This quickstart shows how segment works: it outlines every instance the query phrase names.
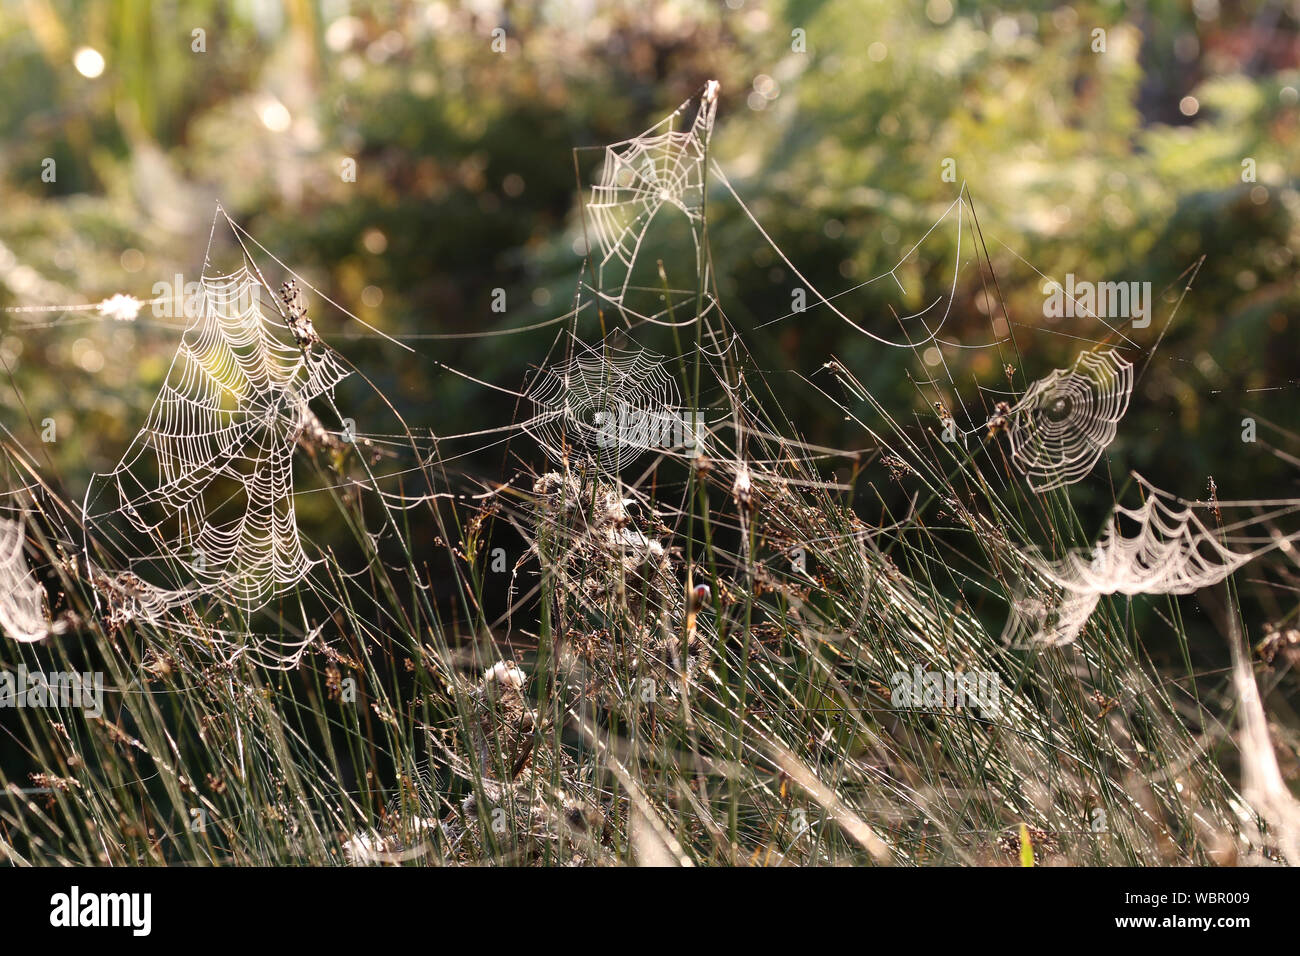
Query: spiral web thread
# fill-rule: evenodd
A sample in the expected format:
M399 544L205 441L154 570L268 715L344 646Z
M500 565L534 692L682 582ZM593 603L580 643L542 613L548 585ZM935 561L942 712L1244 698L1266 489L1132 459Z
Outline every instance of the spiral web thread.
M1115 437L1118 424L1128 408L1133 386L1133 365L1114 350L1081 352L1071 369L1056 369L1032 385L1022 398L1006 415L1013 462L1035 491L1047 491L1080 481L1090 472Z
M49 627L44 590L31 574L24 555L24 528L22 522L0 517L0 629L13 640L26 643L40 641L48 635Z
M313 563L305 553L295 518L292 460L296 440L313 416L307 402L329 391L348 374L335 354L318 344L305 349L286 344L272 330L289 328L276 316L261 309L261 285L245 266L232 275L202 278L203 308L182 337L170 370L145 423L112 473L94 476L117 500L113 507L100 512L88 492L85 514L88 527L103 534L101 543L126 555L131 572L96 573L97 587L107 588L128 617L137 612L153 616L202 594L219 594L252 612L304 578ZM162 565L174 589L143 580L133 569ZM137 536L133 541L109 531L108 519L124 518Z

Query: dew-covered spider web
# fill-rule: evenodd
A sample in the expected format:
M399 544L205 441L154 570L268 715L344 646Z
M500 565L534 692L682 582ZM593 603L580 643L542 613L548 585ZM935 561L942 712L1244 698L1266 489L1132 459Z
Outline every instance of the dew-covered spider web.
M616 473L650 449L676 450L695 443L695 423L681 407L676 381L666 373L664 357L641 349L624 349L605 343L592 347L577 342L575 353L567 361L540 369L525 393L538 411L524 426L554 462L562 465L571 456L580 461L582 452L605 470Z
M46 604L45 591L33 576L24 555L25 530L21 521L0 517L0 631L12 639L21 642L35 642L44 639L50 633L50 622Z
M1022 601L1009 622L1009 630L1049 645L1069 644L1079 637L1102 597L1109 595L1187 595L1217 584L1258 557L1275 550L1289 551L1300 534L1284 534L1272 525L1277 519L1300 512L1300 502L1293 500L1238 502L1184 502L1135 475L1145 500L1136 509L1117 504L1094 546L1070 551L1058 560L1028 559L1033 575L1041 579L1043 596ZM1222 510L1249 507L1256 513L1226 525L1222 523ZM1207 518L1218 525L1213 529L1206 524Z
M1114 322L1079 303L1076 314L1089 326L1066 331L1038 320L1017 320L997 295L992 260L972 200L965 189L905 251L891 271L876 275L828 296L815 287L781 249L746 204L719 164L714 162L712 172L787 270L798 307L759 324L760 329L792 321L807 322L829 315L859 333L876 348L885 348L880 359L895 363L898 349L913 353L920 370L909 375L935 412L934 430L945 441L969 451L971 436L988 437L1007 431L1012 449L1010 463L1025 476L1029 489L1041 492L1080 481L1090 475L1115 437L1135 381L1131 353L1137 344ZM1026 371L1022 349L1032 335L1063 339L1081 345L1071 368L1053 370L1037 382ZM959 316L957 303L963 290L984 303L988 332L958 335L951 327ZM934 268L930 243L947 257L947 288L922 295L916 273ZM899 305L873 316L854 314L853 296L864 291L897 298ZM959 382L953 362L966 367L985 367L1004 380L1002 385L975 381L967 385ZM1028 266L1049 288L1055 281ZM1029 265L1007 248L1014 262Z
M953 437L948 452L996 464L995 482L1039 492L1095 478L1135 389L1134 342L1118 325L1079 307L1080 322L1066 330L1015 317L990 293L985 332L974 334L957 304L977 286L992 288L991 257L965 188L905 243L893 269L824 294L778 245L709 149L720 89L712 82L643 134L605 147L581 212L589 242L572 309L538 322L462 333L387 334L370 325L345 337L385 339L470 386L516 401L514 421L459 431L438 420L427 427L383 430L351 426L347 440L367 450L366 480L340 479L335 490L376 495L384 509L408 510L444 499L491 502L513 478L459 474L455 468L491 456L530 467L538 451L559 474L596 468L620 483L619 499L651 508L670 530L689 522L688 482L629 470L649 452L716 470L743 509L793 486L834 494L850 490L831 469L844 462L883 462L892 475L913 474ZM94 584L117 619L165 617L199 598L232 603L249 615L299 586L310 586L319 558L298 527L294 462L305 442L337 447L343 433L323 425L312 403L333 410L334 391L352 368L322 339L294 297L274 294L252 256L259 249L293 278L302 279L226 216L246 256L230 274L203 276L199 313L187 322L172 366L138 434L113 470L95 478L84 505ZM711 183L718 200L732 202L776 263L772 307L743 334L716 295L706 225ZM822 324L855 330L873 358L910 378L918 401L912 410L886 406L858 380L865 366L833 357L816 371L764 369L745 340L777 335L785 323L815 334ZM516 390L450 364L437 347L418 352L407 342L525 335L556 325L566 326ZM860 426L862 448L812 444L771 398L767 379L779 377L833 407L845 422ZM631 288L634 275L656 277L646 241L666 211L689 226L691 253L680 270L658 265L659 286ZM1077 344L1075 362L1036 379L1019 346L1037 334ZM122 294L74 308L113 320L132 320L151 301ZM845 389L844 398L830 395L827 375ZM615 313L624 327L611 336L606 320ZM397 533L391 523L373 539ZM393 462L382 476L371 465Z
M86 521L92 529L106 527L105 518L123 518L138 536L137 545L115 535L112 546L126 552L133 575L148 582L142 566L173 565L175 587L159 586L151 611L203 594L219 593L252 611L303 579L311 565L298 532L294 509L293 454L298 438L314 419L308 403L331 389L349 373L328 349L316 344L303 348L282 340L273 330L290 331L261 305L263 288L246 266L231 275L203 277L203 312L184 334L167 376L141 430L113 471L95 478L105 490L86 499Z
M606 147L598 181L592 188L586 208L600 253L596 261L600 285L616 302L623 300L647 231L656 215L667 205L685 214L698 249L703 222L706 161L717 106L718 84L711 80L698 96L681 104L673 113L637 137Z
M726 766L774 766L768 740L795 749L853 734L866 748L832 803L867 812L883 792L888 811L920 805L901 767L906 735L932 735L960 764L999 767L991 779L1035 782L1069 741L1044 708L1075 661L1079 672L1106 673L1125 638L1088 630L1108 596L1184 595L1222 582L1252 559L1300 540L1274 523L1300 513L1300 502L1187 502L1141 482L1141 507L1112 509L1112 462L1126 459L1125 417L1152 354L1107 314L1052 326L1003 302L969 193L914 209L894 267L873 277L840 267L846 289L819 291L740 197L764 184L732 181L708 152L719 91L712 83L643 135L606 147L581 213L589 238L570 307L466 330L391 332L386 319L343 333L313 308L330 299L230 220L244 260L236 269L207 270L170 367L134 438L114 468L95 477L81 510L85 547L72 572L90 580L105 624L158 645L180 643L260 667L318 669L334 702L341 678L375 663L418 675L413 698L375 691L364 716L400 730L487 687L464 688L465 675L525 672L547 661L537 692L554 695L557 733L587 732L574 715L615 714L622 734L648 726L656 741L697 752L700 781ZM1002 672L1021 683L997 713L903 713L884 683L924 665ZM500 797L515 779L494 767L493 722L470 721L460 750L442 726L428 744L470 791L487 776ZM510 772L561 781L601 802L611 786L539 761L551 727L513 725ZM22 550L0 524L0 581L12 581L27 623L0 605L6 634L49 632ZM339 338L383 340L409 353L410 368L377 370L387 395L334 346ZM754 251L756 289L718 286L710 246ZM147 324L146 301L125 295L79 306L81 317ZM408 850L381 828L352 843L353 857L399 861ZM1107 723L1079 721L1119 776L1146 758L1109 745ZM1009 788L992 792L989 819L1027 815L1032 801ZM688 255L668 261L654 231L686 223ZM436 799L413 820L421 840L445 836ZM624 793L659 780L629 747ZM1036 651L1016 658L996 637L1009 603L1009 630ZM1089 520L1053 524L1049 512L1101 501ZM1068 802L1046 793L1043 804L1064 815L1091 783L1091 765ZM421 375L418 408L399 414L407 375ZM713 202L735 204L725 233L708 220ZM886 860L905 839L896 827L872 854ZM936 764L922 760L915 778L942 784ZM506 338L479 351L440 342ZM882 739L875 710L906 733ZM1243 508L1242 520L1222 522L1214 509ZM1035 653L1043 644L1072 645L1058 655ZM284 273L267 283L263 255ZM1027 346L1051 339L1051 359Z
M138 432L113 469L93 476L82 504L86 570L100 609L111 627L141 620L181 635L224 658L240 654L268 667L293 666L320 630L305 623L266 637L251 629L250 619L273 599L303 584L321 562L298 529L295 463L301 449L339 449L339 431L326 428L311 405L319 399L335 418L334 388L350 374L349 366L315 332L298 279L286 281L275 294L245 246L242 265L226 273L204 270L195 302L185 304L186 325L167 372ZM238 239L239 228L226 217Z
M1128 407L1133 383L1133 365L1115 350L1081 352L1072 369L1057 369L1032 384L1021 400L1012 408L998 416L1005 421L1015 466L1024 474L1030 487L1040 492L1075 483L1090 473L1116 435L1118 426Z

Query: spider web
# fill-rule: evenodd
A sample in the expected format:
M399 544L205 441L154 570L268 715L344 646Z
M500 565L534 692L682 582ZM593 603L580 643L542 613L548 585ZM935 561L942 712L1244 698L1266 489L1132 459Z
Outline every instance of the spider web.
M1047 596L1023 601L1013 617L1013 628L1031 627L1035 639L1056 646L1076 641L1102 597L1108 595L1170 594L1187 595L1222 582L1234 572L1267 552L1286 546L1297 537L1274 534L1261 541L1260 536L1236 533L1265 519L1256 516L1214 532L1209 529L1191 506L1179 503L1177 499L1135 475L1147 495L1141 507L1130 508L1117 504L1093 548L1070 551L1061 560L1037 563L1034 572L1045 585ZM1295 501L1269 502L1283 507L1273 515L1296 511ZM1124 526L1137 525L1132 535L1124 533ZM1219 509L1232 503L1218 503Z
M1132 364L1120 351L1137 345L1121 329L1074 300L1078 317L1093 320L1104 329L1104 338L1015 321L1002 298L986 237L966 187L903 253L891 269L829 295L818 289L780 248L715 161L710 168L793 279L791 290L807 303L759 324L760 329L796 318L809 322L819 309L832 315L875 345L911 351L925 373L910 377L937 413L945 440L966 445L966 439L998 425L1012 434L1014 467L1027 476L1033 490L1046 490L1082 480L1114 438L1133 386ZM1014 388L1023 359L1018 331L1088 342L1092 350L1079 352L1071 368L1054 370L1042 380ZM982 414L962 397L955 358L963 368L1004 369L1010 390L974 382L986 404ZM958 302L963 286L983 308L989 322L989 333L958 337L948 329L959 312ZM892 321L902 335L888 335L876 324L856 314L847 297L864 289L887 299L883 310L875 303L874 313ZM941 289L929 293L924 278L935 253L930 244L938 244L939 261L950 263ZM857 399L869 401L897 433L898 425L883 406L855 387ZM1045 282L1053 281L1003 243L1011 257ZM836 359L823 368L843 367ZM896 295L900 309L887 301Z
M129 611L154 615L201 594L219 594L252 612L304 578L311 566L298 531L294 505L293 452L299 435L314 419L307 402L332 390L348 373L334 353L319 344L303 348L288 345L275 332L290 327L261 307L263 285L245 266L231 275L202 277L203 307L182 337L169 372L142 427L113 471L94 477L83 511L88 529L100 533L101 543L126 556L131 571L100 574L99 583L113 589ZM111 526L122 518L133 539Z
M286 317L239 300L266 283L246 265L231 276L203 278L204 309L187 327L166 381L141 430L114 470L98 478L83 508L92 534L115 570L91 569L96 585L125 616L159 617L199 596L222 597L254 610L306 579L312 566L297 527L292 469L295 445L305 429L318 426L308 402L329 393L348 373L333 352L318 343L302 348L300 330ZM705 224L706 162L718 99L714 81L642 135L603 148L603 163L585 204L594 235L597 301L579 296L570 313L525 327L464 334L419 334L397 338L463 338L520 334L559 322L571 323L567 359L543 367L521 393L484 381L426 355L431 362L479 386L515 397L536 412L526 420L452 435L431 435L431 455L393 478L490 449L523 430L553 462L568 462L577 450L587 462L616 473L647 450L616 429L610 443L608 426L626 414L654 428L677 421L678 386L658 352L586 345L577 335L578 322L600 317L599 299L616 299L629 326L700 327L694 346L675 358L693 363L711 394L690 396L699 407L730 407L731 447L716 439L716 467L734 477L733 494L740 501L787 483L847 492L816 468L825 461L857 453L801 442L793 422L767 418L739 370L763 374L709 287ZM998 350L1015 340L1009 327L973 344L943 333L954 312L963 260L976 245L972 203L964 196L950 202L890 271L828 296L814 289L762 228L716 163L709 167L811 298L798 321L811 323L812 309L825 308L878 345L938 354L933 374L915 381L924 390L957 389L943 350ZM1133 387L1132 365L1113 349L1082 353L1071 369L1058 369L1008 404L1013 461L1037 491L1079 480L1093 467L1114 437ZM651 290L662 304L636 313L624 298L653 219L666 208L682 212L691 228L698 264L696 302L685 316L675 316L670 290ZM878 333L887 316L851 319L844 295L878 282L908 295L906 266L927 238L943 228L956 238L950 285L892 321L903 330L895 339ZM410 496L404 486L397 492L379 491L385 508L410 508L441 497L486 498L442 491ZM410 435L367 435L379 447L407 446ZM454 440L477 442L470 451L444 454L441 447ZM273 255L232 221L236 235ZM665 516L680 518L686 510L663 504ZM796 315L793 311L757 325L760 329ZM959 406L973 432L980 429L964 406ZM117 317L108 300L93 308ZM371 333L415 350L369 326ZM792 477L776 478L778 462Z
M617 287L611 298L620 303L627 291L645 234L657 213L667 205L681 211L689 221L698 253L704 210L705 162L717 107L718 83L710 80L698 96L681 104L672 114L638 136L606 147L599 180L592 188L587 208L600 252L597 264L602 289ZM694 116L689 126L677 128L694 105Z
M26 643L39 642L49 634L50 624L47 612L45 591L33 577L24 556L24 527L21 521L0 518L0 628L13 640Z
M1033 384L1020 401L1006 415L1013 462L1035 491L1047 491L1077 482L1087 475L1116 436L1119 421L1127 410L1133 386L1133 365L1114 350L1081 352L1071 369L1058 369Z
M596 348L580 343L578 350L564 363L541 369L525 392L539 412L525 427L554 462L563 464L578 445L604 470L617 472L651 448L670 447L659 440L681 430L683 419L676 382L665 373L663 357L643 349L622 350L606 343Z
M623 312L631 324L699 326L694 344L676 358L692 363L709 396L690 395L698 406L730 407L727 440L689 472L727 490L735 504L702 501L708 524L700 533L683 516L697 514L686 484L671 473L625 482L615 474L602 485L581 474L543 475L528 495L500 494L488 504L536 533L528 560L558 583L557 620L589 632L602 621L617 626L624 598L637 608L639 654L622 669L682 676L678 692L701 702L700 712L743 712L760 735L791 715L789 740L831 733L840 714L787 706L760 711L709 670L708 655L693 653L690 637L697 633L728 675L753 666L751 689L783 680L767 646L750 661L728 640L721 602L716 626L696 621L692 583L711 579L722 603L745 574L782 597L772 603L817 627L818 606L792 587L834 571L850 586L820 583L838 609L824 620L905 633L908 644L939 657L937 641L977 647L977 623L910 579L912 558L896 566L874 540L908 526L866 526L845 501L846 521L820 520L856 490L856 469L846 485L826 478L828 467L857 453L800 442L795 425L751 392L744 375L764 375L717 301L703 293L683 322L665 311ZM240 306L204 314L187 330L166 383L131 449L103 482L107 507L92 507L101 546L127 558L128 571L103 571L97 587L190 638L202 636L234 651L242 635L178 622L168 614L199 596L233 597L251 608L313 576L293 510L294 446L313 422L309 401L328 395L347 372L323 346L294 349L282 341L284 331L303 342L297 326ZM587 347L575 332L597 309L580 303L561 320L573 322L568 359L542 368L526 391L518 394L432 361L479 386L516 396L537 413L520 424L434 438L437 467L452 459L435 447L453 439L496 442L517 429L528 433L551 459L568 464L575 449L609 472L624 467L644 450L638 442L602 442L611 413L642 413L650 424L673 409L679 388L656 351L614 349L607 340ZM1037 567L1042 587L1060 600L1043 611L1043 637L1074 641L1104 594L1177 592L1220 579L1249 557L1230 539L1218 550L1203 523L1166 500L1116 514L1095 548ZM1113 438L1133 388L1131 366L1112 349L1053 372L1007 406L1016 464L1035 483L1088 472ZM707 136L683 179L675 160L653 175L687 185L630 195L626 207L597 231L602 271L635 267L649 222L667 204L685 212L694 229L704 220L702 167ZM934 351L940 359L924 390L954 385L940 348L997 349L1010 335L971 345L940 336L956 293L929 300L898 321L905 341L887 341L871 332L888 319L882 312L849 324L881 345ZM364 641L387 639L408 624L375 603L353 611L367 596L349 592L348 624ZM837 558L785 573L771 551L803 551L822 539ZM291 665L320 631L309 629L301 644L284 654L249 645L259 664ZM384 499L385 508L422 502L402 488ZM962 230L964 206L958 201L940 219ZM848 306L814 292L815 299L847 320ZM1005 737L1032 737L1012 712ZM247 269L211 282L253 283ZM809 486L821 496L812 502L791 492ZM1142 530L1131 540L1120 529L1135 520ZM720 543L706 553L699 542L716 533ZM902 288L902 274L877 276ZM952 288L961 265L960 237ZM721 570L705 569L705 553ZM419 623L405 635L419 641ZM385 850L372 840L359 849Z

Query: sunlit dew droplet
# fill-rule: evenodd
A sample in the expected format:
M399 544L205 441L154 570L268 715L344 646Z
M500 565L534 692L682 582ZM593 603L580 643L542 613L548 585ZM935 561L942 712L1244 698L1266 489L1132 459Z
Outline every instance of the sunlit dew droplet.
M259 111L260 118L264 126L272 132L283 132L288 129L291 124L291 116L284 104L274 99L270 99L262 105Z
M74 53L73 65L80 74L88 78L97 78L102 74L105 68L105 60L102 54L90 47L82 47Z
M365 34L365 26L359 19L349 16L345 16L332 21L327 28L324 35L326 46L332 51L338 53L347 50L357 38Z

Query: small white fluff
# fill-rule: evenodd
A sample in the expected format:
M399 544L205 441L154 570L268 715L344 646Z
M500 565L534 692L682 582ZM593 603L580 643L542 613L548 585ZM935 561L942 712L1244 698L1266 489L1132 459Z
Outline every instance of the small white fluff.
M747 498L752 490L752 486L750 474L748 468L742 464L736 474L733 487L733 494L738 498Z
M491 682L496 681L517 688L521 688L525 680L525 673L514 664L504 660L498 662L484 672L484 682Z
M143 302L131 296L119 293L100 302L97 307L100 314L116 321L134 321L137 317Z

